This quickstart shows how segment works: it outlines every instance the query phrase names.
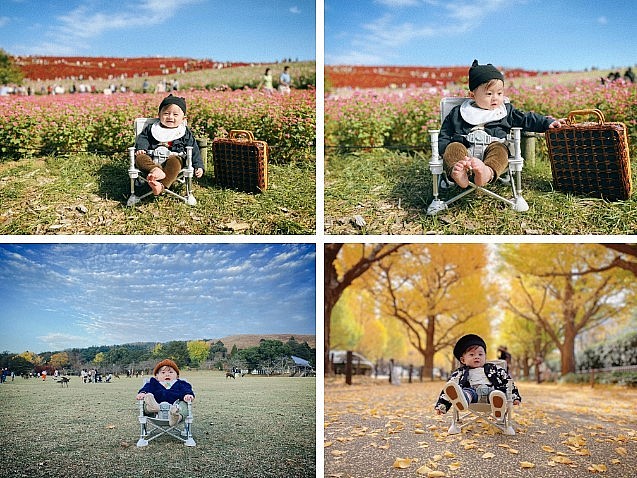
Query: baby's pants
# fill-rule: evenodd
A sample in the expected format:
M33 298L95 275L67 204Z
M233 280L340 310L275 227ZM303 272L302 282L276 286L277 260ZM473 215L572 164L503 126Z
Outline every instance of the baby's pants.
M505 144L498 142L493 142L487 146L482 159L485 165L489 166L495 173L494 180L507 170L508 166L509 151ZM446 148L443 155L443 159L446 173L450 177L454 165L459 161L464 159L469 153L466 147L461 142L452 142Z
M169 156L165 162L161 165L156 164L150 156L145 154L136 155L135 162L138 169L146 174L151 172L154 169L158 167L163 170L167 177L159 181L163 184L165 188L169 188L174 182L182 168L182 163L180 157L176 155Z

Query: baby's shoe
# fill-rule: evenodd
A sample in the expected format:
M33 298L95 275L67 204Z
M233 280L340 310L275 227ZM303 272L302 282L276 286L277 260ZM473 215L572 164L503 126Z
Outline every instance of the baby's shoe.
M149 413L155 413L159 412L160 408L160 407L158 403L155 399L153 394L152 393L148 393L144 395L144 399L145 411Z
M491 407L493 417L500 421L504 420L505 415L507 406L506 395L502 392L498 390L494 390L489 396Z
M177 424L181 421L182 417L180 412L180 408L178 404L180 402L176 401L170 408L169 415L169 426L173 426Z
M464 411L468 409L468 405L466 397L459 385L454 382L450 381L444 386L443 390L444 392L450 400L451 404L461 411Z

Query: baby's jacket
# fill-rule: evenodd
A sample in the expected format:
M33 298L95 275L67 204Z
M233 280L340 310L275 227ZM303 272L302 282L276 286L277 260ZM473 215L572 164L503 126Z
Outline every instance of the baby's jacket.
M156 402L167 402L172 404L177 400L183 400L185 395L190 395L195 396L191 386L187 381L179 379L172 385L170 389L165 388L156 378L152 377L139 391L138 393L151 393L154 395Z
M492 136L504 139L513 127L519 127L526 131L544 133L555 119L532 112L524 112L515 108L509 103L505 103L507 116L499 120L490 122L484 125L485 132ZM445 119L441 127L438 144L439 153L442 155L450 142L459 142L468 147L472 145L462 136L469 134L475 126L465 121L461 114L460 104L452 109Z
M487 378L495 390L499 390L506 394L507 383L511 379L506 370L492 363L486 363L483 367ZM469 381L469 373L470 367L463 365L454 371L449 378L449 381L454 381L462 388L472 388ZM452 406L451 402L447 400L446 394L442 391L439 396L435 408L442 404L447 411ZM521 400L518 389L513 382L512 395L513 400Z

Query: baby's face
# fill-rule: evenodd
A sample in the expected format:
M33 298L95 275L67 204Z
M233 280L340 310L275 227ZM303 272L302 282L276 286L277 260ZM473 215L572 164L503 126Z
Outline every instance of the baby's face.
M155 376L156 379L161 382L166 382L176 380L178 377L177 372L171 367L167 366L163 366L157 373Z
M180 126L183 122L185 118L185 114L180 107L174 104L170 104L161 111L159 117L161 123L164 127L171 128L176 128Z
M476 368L484 366L486 362L486 354L484 348L479 346L469 351L466 351L462 356L461 362L471 368Z
M492 110L499 108L504 103L504 82L497 80L487 87L487 83L481 85L472 92L471 95L474 99L477 106L483 109Z

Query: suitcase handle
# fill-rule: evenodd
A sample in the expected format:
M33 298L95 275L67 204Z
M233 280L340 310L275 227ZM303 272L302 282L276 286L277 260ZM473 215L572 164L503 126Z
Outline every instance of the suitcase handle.
M230 139L242 139L246 141L254 141L254 136L252 132L247 130L231 130L229 134Z
M577 110L571 111L568 115L567 120L567 124L571 125L574 124L574 117L576 116L593 115L597 115L598 124L603 125L605 120L603 113L598 109L584 109L582 110Z

